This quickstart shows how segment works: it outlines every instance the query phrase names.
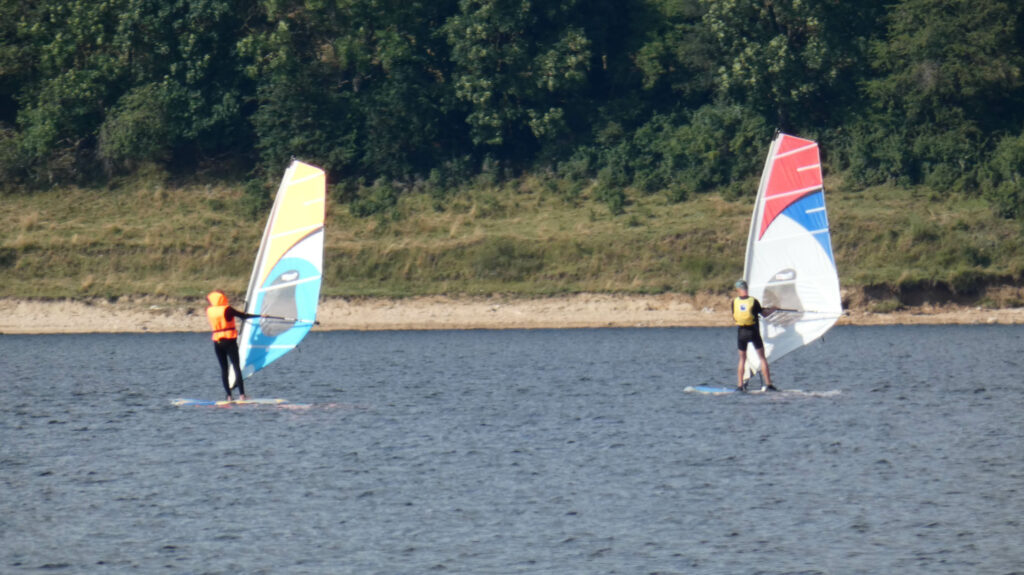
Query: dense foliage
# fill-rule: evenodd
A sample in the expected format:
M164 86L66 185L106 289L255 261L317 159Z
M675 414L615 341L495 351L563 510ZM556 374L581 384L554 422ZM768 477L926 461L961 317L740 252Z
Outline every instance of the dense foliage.
M625 201L624 189L666 194L677 201L710 188L734 188L755 175L774 128L821 139L832 171L842 171L851 184L923 184L938 192L981 193L1006 217L1024 217L1024 3L996 0L866 0L862 2L782 0L171 0L0 0L0 180L19 189L94 181L147 168L182 175L228 165L230 178L276 173L291 155L325 166L356 213L371 214L390 205L405 190L419 185L440 199L472 177L494 182L528 170L557 180L570 196L592 181L595 195L616 212Z

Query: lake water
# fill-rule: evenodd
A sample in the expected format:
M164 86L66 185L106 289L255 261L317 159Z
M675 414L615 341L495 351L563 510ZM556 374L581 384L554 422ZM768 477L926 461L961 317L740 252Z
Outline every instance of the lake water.
M1021 390L1023 327L836 327L826 339L773 364L779 387L838 392L822 398L785 395L708 396L682 392L688 384L731 385L736 371L733 329L624 329L517 331L312 333L300 349L247 381L249 396L280 397L314 405L310 409L173 407L174 397L221 398L213 347L204 334L2 336L0 349L0 571L89 573L625 573L1024 573L1024 394Z

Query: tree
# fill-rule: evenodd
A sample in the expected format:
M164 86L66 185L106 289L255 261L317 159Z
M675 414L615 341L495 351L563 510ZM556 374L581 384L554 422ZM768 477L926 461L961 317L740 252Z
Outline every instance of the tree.
M689 106L699 106L711 102L718 59L714 46L714 39L702 23L706 8L700 0L651 0L644 24L637 34L643 39L643 44L636 50L635 65L642 75L643 89L649 92L651 97L673 103L680 98Z
M18 123L20 130L19 146L30 160L38 179L51 182L84 177L92 167L91 156L97 128L102 120L104 108L115 100L123 75L123 68L113 41L121 5L115 0L103 0L96 2L74 0L67 2L46 2L21 23L20 30L22 44L36 63L29 74L35 79L18 91Z
M453 2L410 3L397 0L378 2L338 0L317 2L266 1L261 4L266 12L264 25L242 40L240 47L250 60L247 73L258 82L258 109L253 118L264 163L280 166L290 155L301 155L345 176L357 174L374 178L381 174L397 177L420 171L425 173L459 143L458 131L448 127L459 123L448 117L452 112L445 44L433 34L453 7Z
M856 172L869 175L868 183L887 177L903 178L908 183L926 183L938 189L966 189L974 186L986 143L992 135L1019 130L1024 114L1020 109L1022 52L1017 39L1021 8L996 0L983 0L966 4L952 0L906 0L889 10L887 36L872 45L873 64L879 75L865 84L874 110L867 124L858 125L853 161Z
M235 55L236 37L252 7L245 0L175 0L157 3L144 0L42 1L19 13L15 26L16 48L5 42L0 49L0 61L16 63L12 76L20 80L14 99L18 129L17 144L40 180L82 179L95 173L97 154L113 169L126 166L125 161L165 161L182 146L189 146L204 155L238 151L248 146L242 107L246 86ZM0 10L9 11L26 7L12 0L4 0ZM139 137L147 142L132 143Z
M102 127L110 134L116 124L126 128L125 114L137 116L144 111L155 123L153 130L164 134L164 143L140 147L152 151L152 160L168 160L167 151L177 151L190 164L207 157L228 153L245 154L251 149L251 133L246 116L246 99L253 89L252 82L244 76L236 45L246 21L256 13L253 3L245 0L176 0L165 2L151 2L147 0L126 0L114 40L125 63L128 85ZM154 140L152 134L138 133L141 140Z
M864 68L867 43L881 13L883 3L879 0L860 2L784 0L702 0L706 8L702 23L712 36L721 59L716 76L716 89L720 96L757 110L779 129L797 131L836 124L851 100L860 71Z
M549 3L534 3L527 0L460 0L458 13L447 20L444 28L455 69L453 77L456 97L468 104L470 110L466 118L475 145L496 148L533 147L533 141L557 138L566 131L566 103L586 81L591 59L590 42L583 28L573 22L575 4L574 0L560 0Z
M1010 97L1022 87L1022 47L1015 44L1021 8L1011 9L1007 3L997 0L981 0L967 4L953 0L906 0L891 9L888 16L888 35L872 44L873 63L880 76L867 84L868 93L882 110L897 112L915 123L940 121L950 107L958 110L956 114L988 131L1005 126L1008 118L1024 118L1024 111L1010 105L1014 100Z

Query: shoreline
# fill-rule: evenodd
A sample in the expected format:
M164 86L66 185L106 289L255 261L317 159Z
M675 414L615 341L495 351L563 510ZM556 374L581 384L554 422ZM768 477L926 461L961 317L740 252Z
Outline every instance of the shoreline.
M548 297L474 296L420 296L400 299L331 297L321 300L318 331L521 329L599 328L606 327L729 327L728 296L708 294L687 295L683 294L635 295L614 294L574 294ZM153 333L208 331L202 298L191 300L139 296L116 299L56 300L0 299L0 334ZM1024 308L993 309L953 304L924 304L886 313L874 313L855 305L836 325L937 325L1024 324Z

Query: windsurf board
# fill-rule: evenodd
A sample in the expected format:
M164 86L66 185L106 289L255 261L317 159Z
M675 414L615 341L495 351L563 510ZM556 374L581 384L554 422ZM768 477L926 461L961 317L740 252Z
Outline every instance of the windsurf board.
M304 406L304 404L292 404L287 399L273 398L265 398L238 400L226 401L228 400L210 400L182 398L172 400L172 405L177 406L206 406L219 407L242 406L272 406L291 407Z
M841 394L841 390L811 391L807 391L796 389L786 389L770 391L764 391L758 388L753 389L741 394L735 386L729 387L698 385L698 386L686 386L683 391L689 393L698 393L708 395L724 395L728 394L753 395L778 396L827 397L834 397Z

